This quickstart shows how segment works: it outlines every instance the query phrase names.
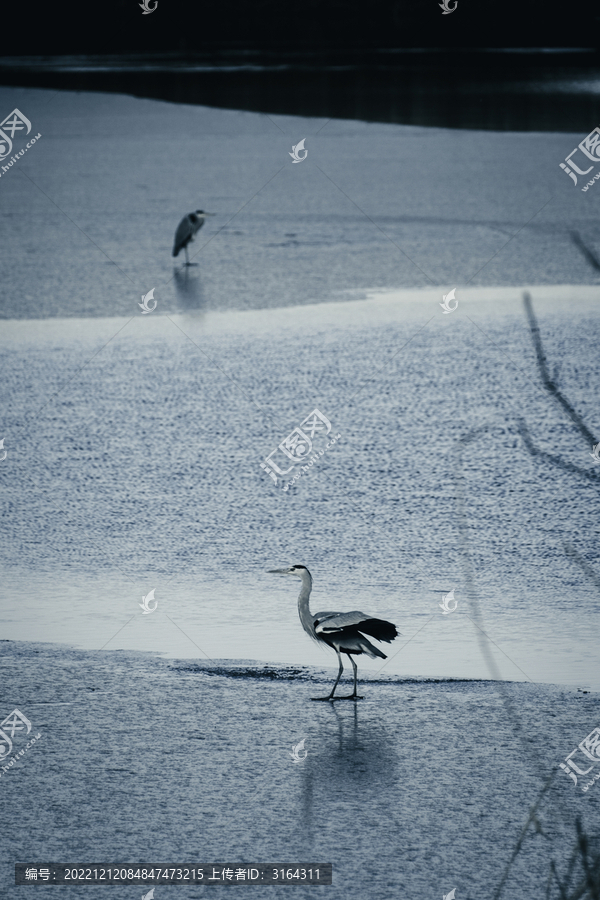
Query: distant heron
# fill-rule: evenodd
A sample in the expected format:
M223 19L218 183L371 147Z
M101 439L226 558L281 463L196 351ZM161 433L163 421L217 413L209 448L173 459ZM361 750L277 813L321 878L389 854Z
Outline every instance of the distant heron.
M185 216L178 225L175 235L172 256L177 257L182 247L185 251L186 259L186 266L195 265L189 262L188 253L188 244L195 239L194 237L204 223L205 218L214 214L205 212L201 210L197 210Z
M372 658L378 657L386 659L386 655L370 643L364 635L368 635L380 641L390 642L399 636L395 625L384 620L371 617L359 611L345 613L333 612L321 612L314 615L310 612L309 601L312 585L312 578L307 568L302 565L295 565L285 569L269 570L270 573L297 576L303 581L298 600L298 610L302 627L313 640L325 643L336 651L339 663L339 672L331 693L326 697L310 698L314 700L363 699L357 695L357 666L352 656L365 653ZM354 672L354 694L335 698L334 693L343 671L342 653L346 653L350 659Z

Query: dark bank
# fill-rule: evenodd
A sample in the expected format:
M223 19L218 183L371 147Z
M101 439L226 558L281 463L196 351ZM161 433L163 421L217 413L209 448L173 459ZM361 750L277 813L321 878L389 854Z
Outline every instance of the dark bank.
M177 54L68 57L25 57L0 60L0 83L4 85L81 91L114 92L173 102L277 114L361 120L419 126L500 131L558 131L587 133L600 122L600 52L590 49L557 50L528 48L520 50L508 49L420 50L395 49L326 53L252 51L186 55Z

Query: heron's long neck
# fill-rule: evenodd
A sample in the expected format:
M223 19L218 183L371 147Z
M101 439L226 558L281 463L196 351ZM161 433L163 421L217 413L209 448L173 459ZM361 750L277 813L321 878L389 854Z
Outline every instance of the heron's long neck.
M301 623L304 629L311 637L315 637L313 622L313 618L310 612L309 605L309 601L312 585L312 578L307 570L302 573L302 587L298 597L298 610Z

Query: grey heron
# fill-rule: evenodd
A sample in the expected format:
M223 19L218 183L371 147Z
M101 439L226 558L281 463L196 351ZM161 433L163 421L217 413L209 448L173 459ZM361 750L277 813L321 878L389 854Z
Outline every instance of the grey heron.
M205 212L201 210L196 211L186 215L181 221L178 226L175 235L172 256L177 257L181 249L185 249L186 261L186 266L195 265L189 262L188 251L187 247L204 223L205 218L214 214Z
M380 641L390 642L398 636L397 628L390 622L370 616L359 611L345 613L335 612L320 612L315 615L310 612L309 602L312 585L312 576L304 565L295 565L285 569L268 570L270 573L296 576L301 579L302 585L298 599L298 610L301 623L306 633L315 641L324 643L336 651L339 663L338 675L330 694L326 697L310 698L314 700L363 699L357 695L357 666L352 656L365 653L372 658L387 658L385 654L371 643L364 635L368 635ZM334 693L343 671L342 653L347 654L352 664L354 672L354 689L351 695L335 698Z

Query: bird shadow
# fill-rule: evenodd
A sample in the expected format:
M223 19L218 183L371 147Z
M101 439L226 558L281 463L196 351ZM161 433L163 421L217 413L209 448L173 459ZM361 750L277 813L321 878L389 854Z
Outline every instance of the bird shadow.
M174 268L174 283L179 307L187 312L199 311L205 309L205 300L204 289L201 278L198 272L190 271L190 267Z

